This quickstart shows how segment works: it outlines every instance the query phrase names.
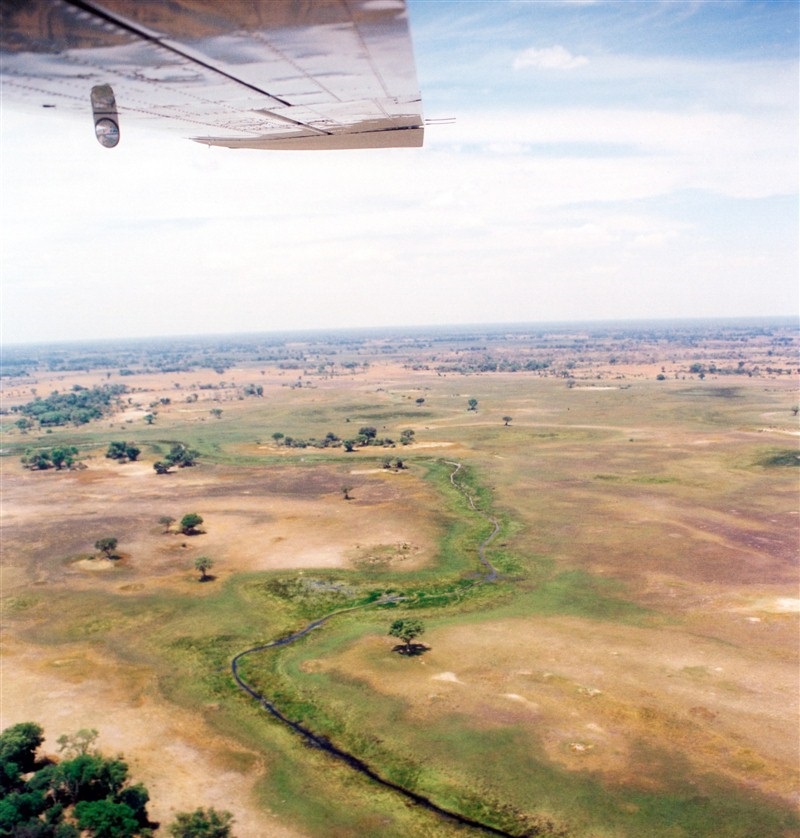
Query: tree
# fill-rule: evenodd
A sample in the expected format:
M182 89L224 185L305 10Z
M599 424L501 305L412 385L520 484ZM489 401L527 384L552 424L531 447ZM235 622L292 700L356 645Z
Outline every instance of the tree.
M53 465L59 470L65 467L70 468L73 464L78 451L77 447L73 446L64 446L60 447L54 447L51 452L51 457Z
M54 770L48 777L51 787L57 796L62 796L72 803L82 800L98 800L116 795L123 786L127 778L127 764L119 759L107 759L99 753L80 755L71 760L65 761L53 766Z
M221 408L217 407L213 408L209 411L211 415L215 417L216 419L220 419L222 415L223 411Z
M476 411L478 406L478 400L475 398L470 398L468 401L468 411Z
M415 401L418 406L420 406L425 403L425 398L423 397L417 397Z
M342 444L344 449L346 453L352 453L355 447L356 441L351 439L347 439L349 440L344 440Z
M201 556L196 559L194 563L195 568L201 573L200 581L202 582L210 578L207 572L214 564L213 560L206 556Z
M25 723L8 728L0 734L0 779L5 780L0 787L0 835L16 838L132 838L153 834L146 808L150 797L142 784L127 785L127 764L120 758L107 759L92 749L97 734L95 730L82 730L71 736L61 736L58 741L70 757L59 762L48 760L36 763L35 751L43 739L42 727L33 723ZM6 762L12 756L16 762Z
M139 448L133 444L123 441L112 441L109 445L108 449L106 453L106 458L115 459L122 462L129 461L135 461L141 452Z
M97 540L94 545L96 549L105 554L105 557L110 560L116 557L113 553L118 544L118 539L115 537L105 537Z
M77 803L74 812L80 830L88 830L93 838L132 838L139 833L140 824L133 810L125 803L116 802L106 799L92 801L82 800Z
M151 413L148 413L143 417L146 422L148 425L152 425L156 418L155 414Z
M162 525L164 529L163 530L164 533L168 533L171 526L175 521L174 517L164 515L159 517L158 523Z
M30 722L16 724L5 729L0 736L0 763L13 763L23 772L27 772L33 769L35 762L35 753L44 740L44 730L40 725Z
M169 827L169 832L172 838L230 838L233 815L227 811L216 811L213 807L206 809L200 808L190 813L178 813L175 820Z
M170 466L174 465L181 468L194 466L200 454L197 450L190 448L181 442L173 444L169 453L164 459Z
M168 474L172 464L166 461L161 461L157 461L153 463L153 467L157 474Z
M50 450L46 449L38 450L27 449L25 454L21 459L22 464L31 470L44 470L49 469L52 465L52 458Z
M64 753L69 757L75 757L95 752L94 745L99 734L96 729L80 729L73 735L64 734L57 739L59 753Z
M425 629L423 624L420 620L411 618L401 618L396 620L392 623L388 632L390 636L396 637L402 640L404 644L400 651L405 654L411 654L413 650L412 641L417 637L424 633Z
M276 444L280 444L280 440L284 438L284 434L281 432L275 432L271 435Z
M502 418L505 426L509 426L509 424L512 420L512 417L508 416L503 416Z
M192 535L197 534L198 530L197 528L202 524L204 519L198 513L189 513L183 516L179 524L181 532L186 535Z
M343 485L341 488L344 500L348 500L352 499L351 495L349 494L353 487L348 485Z
M41 792L26 792L14 791L0 798L0 833L4 836L14 836L14 838L48 836L53 834L42 829L45 825L38 817L47 806L45 795Z
M407 445L412 444L414 440L415 432L413 429L404 429L400 435L400 439L401 445Z

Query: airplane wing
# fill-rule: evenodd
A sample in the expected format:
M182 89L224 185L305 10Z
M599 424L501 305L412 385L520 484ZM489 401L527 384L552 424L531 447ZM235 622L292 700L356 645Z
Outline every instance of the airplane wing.
M117 145L120 123L143 121L169 128L206 145L258 149L327 149L422 146L423 120L404 0L114 0L0 0L0 89L3 104L81 112L93 120L101 145Z

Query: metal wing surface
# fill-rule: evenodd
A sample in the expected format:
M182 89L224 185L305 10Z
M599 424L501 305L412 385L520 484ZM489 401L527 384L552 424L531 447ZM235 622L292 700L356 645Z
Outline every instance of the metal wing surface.
M92 113L91 90L112 88L121 124L141 120L162 125L204 144L234 148L281 149L323 149L422 146L423 120L404 0L131 0L0 0L0 70L3 103Z

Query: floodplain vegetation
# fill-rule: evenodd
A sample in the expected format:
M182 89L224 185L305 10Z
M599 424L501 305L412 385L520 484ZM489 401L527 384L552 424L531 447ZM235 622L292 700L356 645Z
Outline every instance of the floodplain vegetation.
M800 836L798 816L798 338L796 324L728 322L303 335L18 348L5 352L2 385L2 726L41 723L46 738L68 730L99 730L97 753L123 754L127 772L81 808L56 782L69 762L49 738L36 743L38 767L52 766L44 783L31 756L8 781L15 795L30 781L66 823L92 836L112 814L128 818L131 834L169 835L173 826L219 811L234 835L285 838L499 835L589 838ZM290 720L315 733L315 745L279 721L234 683L230 661L246 650L239 674ZM327 742L369 768L382 785L319 745ZM326 618L292 643L270 645ZM434 809L410 801L397 787L434 803ZM46 806L35 817L56 824L56 815Z

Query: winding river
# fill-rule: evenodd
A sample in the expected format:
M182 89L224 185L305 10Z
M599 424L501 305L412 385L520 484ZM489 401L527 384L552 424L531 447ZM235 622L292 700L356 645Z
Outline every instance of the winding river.
M372 767L356 756L342 749L298 722L291 720L271 701L259 692L243 678L240 672L240 663L244 658L271 649L286 646L305 636L340 614L401 599L402 598L380 600L370 604L342 610L316 620L292 634L246 650L236 655L231 662L232 675L239 687L259 703L261 707L303 738L306 743L325 752L371 780L387 788L444 819L488 834L513 838L525 838L470 818L440 806L428 798L383 777ZM498 571L485 556L485 549L500 532L500 524L496 519L477 509L472 495L455 478L462 467L462 463L449 462L445 463L454 468L449 477L451 484L464 495L473 511L493 524L493 532L478 546L478 558L486 572L478 582L494 582L498 577Z

